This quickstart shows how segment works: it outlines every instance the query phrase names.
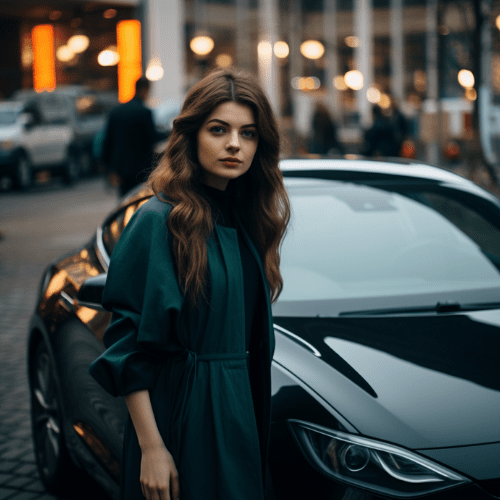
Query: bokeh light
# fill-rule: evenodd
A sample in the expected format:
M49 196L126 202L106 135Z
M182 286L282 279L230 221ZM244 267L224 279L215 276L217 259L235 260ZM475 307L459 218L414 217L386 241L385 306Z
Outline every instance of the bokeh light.
M390 96L384 93L382 93L378 102L378 105L383 109L388 109L391 105L392 102Z
M22 64L24 67L28 67L32 65L33 61L33 52L31 48L32 47L24 47L22 51L21 58Z
M115 17L117 14L117 10L112 8L108 9L106 9L103 13L103 17L107 19L111 19Z
M119 55L118 70L118 95L120 103L127 102L133 98L135 94L135 82L142 76L142 54L141 31L141 23L137 20L124 20L117 23L117 51Z
M70 37L66 45L75 53L81 53L85 51L88 47L90 42L89 38L85 35L75 35Z
M146 70L145 77L150 81L158 81L162 79L164 75L164 70L162 66L161 61L159 57L153 57L150 61Z
M401 148L400 152L400 156L407 159L416 159L417 157L416 151L416 147L414 142L410 140L405 140Z
M467 88L465 91L465 97L470 101L475 101L477 98L477 91L473 88Z
M215 60L216 64L220 67L226 68L232 66L233 62L233 58L228 54L222 53L217 56Z
M272 46L270 42L266 41L260 41L258 45L258 55L261 57L267 57L265 58L271 57L272 53Z
M84 113L95 105L96 101L95 97L90 95L85 95L83 96L82 96L77 99L75 104L77 109L79 113ZM88 251L87 254L88 256Z
M63 62L67 62L71 60L75 55L75 52L67 45L63 45L58 48L56 52L56 56L59 61Z
M115 46L112 46L100 52L97 59L99 64L102 66L113 66L118 64L120 58Z
M351 35L352 36L347 36L344 40L345 43L348 47L355 48L360 46L360 41L358 37Z
M33 57L33 84L35 91L39 92L46 91L53 91L56 87L54 41L54 29L52 25L47 24L45 25L38 25L33 28L31 33L32 37Z
M192 39L190 43L190 47L193 52L197 55L202 56L208 55L212 51L214 47L214 42L212 38L208 36L197 36Z
M461 86L465 88L471 88L474 86L475 80L473 73L471 71L464 69L463 69L459 71L458 76L458 81Z
M289 54L289 47L287 43L283 41L279 41L274 44L274 53L277 58L286 58Z
M320 80L316 77L294 77L291 82L292 88L298 90L307 91L316 90L320 88L321 84Z
M422 93L425 92L427 85L427 79L425 71L421 70L416 70L414 73L413 82L414 80L414 86L417 91Z
M322 43L316 40L309 40L304 42L300 46L300 51L305 58L312 59L318 59L322 57L325 51L325 49Z
M341 91L349 89L346 83L343 75L338 75L334 77L333 83L334 85L337 90L341 90Z
M379 103L379 102L381 98L381 93L377 88L373 87L369 87L366 93L367 99L370 103L375 104Z
M348 87L354 90L361 90L364 85L364 80L363 75L360 71L356 70L352 70L347 72L344 76L344 81Z

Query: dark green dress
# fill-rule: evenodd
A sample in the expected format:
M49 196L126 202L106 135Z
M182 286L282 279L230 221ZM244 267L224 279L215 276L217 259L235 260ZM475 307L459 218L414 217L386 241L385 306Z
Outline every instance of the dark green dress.
M194 312L184 302L176 277L166 223L171 206L154 197L136 212L124 230L113 252L103 299L103 306L113 311L112 319L103 339L107 350L90 366L90 373L107 391L116 396L144 389L149 390L157 425L167 448L174 458L180 477L181 499L186 500L264 500L265 467L270 423L270 367L274 346L269 287L263 271L261 259L242 225L237 223L259 266L261 277L260 292L266 309L257 316L259 323L253 331L259 332L257 342L252 341L252 377L250 381L244 333L245 326L243 276L236 229L216 225L214 233L207 242L210 291L210 305L204 304ZM125 433L121 488L121 499L132 500L143 498L139 481L141 454L134 428L129 417Z

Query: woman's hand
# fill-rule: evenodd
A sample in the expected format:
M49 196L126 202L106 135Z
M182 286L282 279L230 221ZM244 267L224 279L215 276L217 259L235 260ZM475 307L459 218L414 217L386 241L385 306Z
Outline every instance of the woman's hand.
M124 397L137 435L142 454L141 461L140 483L143 495L148 500L179 500L179 482L178 473L173 458L166 448L157 427L148 390L141 390L130 393Z
M147 500L179 500L180 496L179 480L178 473L173 458L164 445L147 449L142 451L140 481L143 494Z

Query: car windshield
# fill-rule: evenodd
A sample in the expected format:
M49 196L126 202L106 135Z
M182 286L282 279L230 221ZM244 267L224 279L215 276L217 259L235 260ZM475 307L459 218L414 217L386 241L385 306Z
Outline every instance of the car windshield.
M410 188L394 190L338 181L286 179L292 204L292 218L290 228L283 245L281 267L284 285L275 315L322 315L329 310L334 314L356 309L389 308L397 306L425 305L428 296L441 301L455 298L453 293L461 293L460 300L478 302L477 290L486 291L492 300L498 301L500 285L500 210L492 203L485 203L483 199L460 191L434 187ZM307 309L299 307L301 303L307 303ZM460 193L467 195L461 201ZM479 208L474 207L474 199Z
M14 125L16 122L19 113L13 110L0 110L0 126L7 126Z

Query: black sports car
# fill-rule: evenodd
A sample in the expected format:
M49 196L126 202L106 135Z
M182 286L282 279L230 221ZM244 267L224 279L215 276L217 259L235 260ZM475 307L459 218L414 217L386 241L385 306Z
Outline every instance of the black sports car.
M352 160L282 160L294 215L282 251L283 293L274 307L276 347L272 370L273 410L270 464L276 497L280 500L333 500L393 498L480 499L500 498L500 203L495 197L453 173L424 165ZM40 474L49 492L60 492L73 483L81 468L93 477L112 498L117 496L126 406L122 399L109 396L88 374L88 366L103 350L102 337L111 315L99 307L106 271L116 240L136 209L152 195L145 188L134 191L103 223L90 243L50 265L43 276L37 306L31 324L28 350L33 435Z

